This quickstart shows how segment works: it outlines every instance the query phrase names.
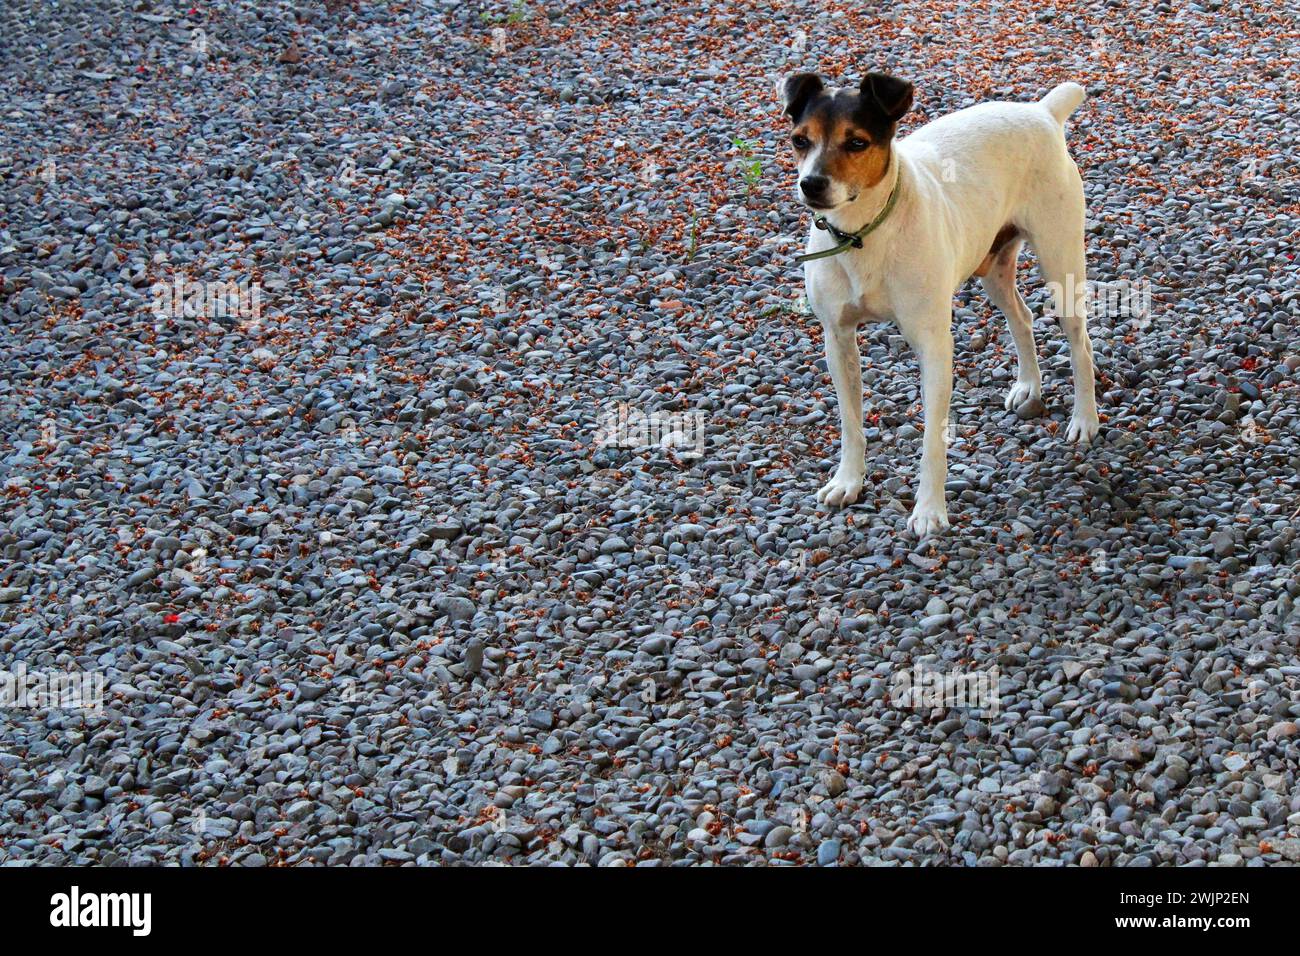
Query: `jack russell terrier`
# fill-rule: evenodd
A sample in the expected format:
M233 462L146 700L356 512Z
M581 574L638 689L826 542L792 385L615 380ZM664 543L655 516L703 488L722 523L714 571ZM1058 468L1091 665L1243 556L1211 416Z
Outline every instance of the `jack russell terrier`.
M1063 123L1086 95L1077 83L1061 83L1037 103L985 103L942 117L895 143L896 125L913 103L913 84L885 74L870 73L856 90L829 90L817 74L803 73L788 77L779 88L784 110L793 122L792 142L798 161L797 197L815 213L804 256L807 298L824 331L826 353L840 411L841 459L834 476L818 493L818 501L844 507L858 500L865 474L862 382L856 327L867 322L893 321L917 354L921 371L925 429L916 502L907 525L916 536L941 533L948 525L945 499L947 426L953 374L952 295L971 275L978 276L990 300L1006 315L1018 355L1018 375L1004 402L1008 410L1042 396L1031 313L1016 287L1017 257L1024 241L1034 248L1069 342L1075 387L1074 407L1066 439L1087 444L1098 432L1092 348L1086 327L1085 203L1080 175L1066 148Z

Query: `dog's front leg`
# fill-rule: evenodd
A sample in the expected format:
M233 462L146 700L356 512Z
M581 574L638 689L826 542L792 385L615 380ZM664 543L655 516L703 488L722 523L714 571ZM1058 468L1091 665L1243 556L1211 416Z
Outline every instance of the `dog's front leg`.
M863 430L863 400L860 356L855 325L836 319L822 319L827 362L836 392L841 426L841 454L839 466L831 480L820 489L817 495L818 500L832 506L846 506L854 503L860 494L865 474L865 442Z
M941 533L948 525L945 497L947 439L949 412L952 388L953 344L950 313L940 318L927 320L925 324L906 335L918 356L921 374L925 424L922 454L915 505L908 522L909 529L919 537Z

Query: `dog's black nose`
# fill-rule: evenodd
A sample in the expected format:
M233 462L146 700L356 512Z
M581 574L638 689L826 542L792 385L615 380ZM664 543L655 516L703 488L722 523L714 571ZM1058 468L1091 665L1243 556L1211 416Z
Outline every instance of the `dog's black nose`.
M803 177L800 181L800 186L803 193L810 198L819 198L824 194L829 185L829 179L825 176L816 175Z

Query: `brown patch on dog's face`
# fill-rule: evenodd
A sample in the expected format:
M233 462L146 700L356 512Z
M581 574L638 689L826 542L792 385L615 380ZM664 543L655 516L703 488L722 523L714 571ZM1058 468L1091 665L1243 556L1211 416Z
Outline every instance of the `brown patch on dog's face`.
M835 103L836 108L819 124L819 139L822 144L822 170L834 182L844 183L852 193L858 193L879 183L885 176L889 163L892 129L869 131L856 115L852 107Z
M857 91L828 92L818 76L800 73L786 81L782 91L787 112L794 123L791 140L799 165L798 198L813 208L829 209L854 199L883 180L889 171L890 148L899 120L912 105L912 84L879 74L870 74Z

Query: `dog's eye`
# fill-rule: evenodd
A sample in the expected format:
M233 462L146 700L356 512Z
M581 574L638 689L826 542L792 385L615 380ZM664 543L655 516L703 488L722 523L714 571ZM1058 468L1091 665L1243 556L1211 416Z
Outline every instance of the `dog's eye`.
M795 149L800 150L804 150L810 147L811 141L805 136L796 134L792 138L792 143Z
M846 142L845 147L847 150L856 152L864 150L870 146L868 142L860 138L852 138Z

